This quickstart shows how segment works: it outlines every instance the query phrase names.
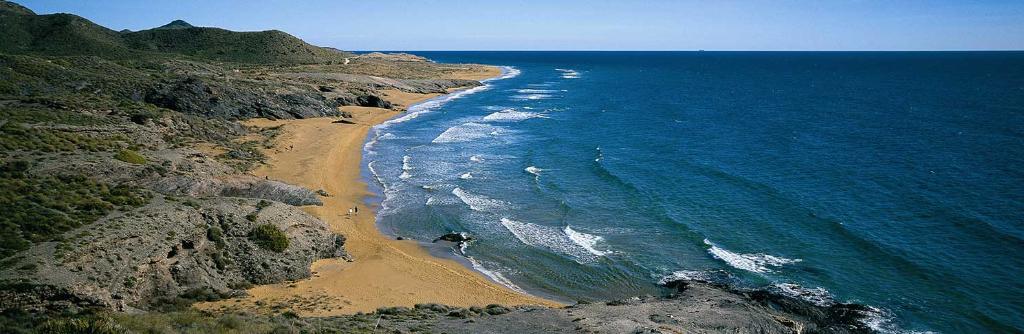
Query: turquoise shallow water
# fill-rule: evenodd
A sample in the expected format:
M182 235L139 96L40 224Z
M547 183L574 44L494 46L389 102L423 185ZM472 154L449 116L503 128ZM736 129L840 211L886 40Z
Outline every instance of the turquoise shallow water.
M984 53L416 52L438 61L484 63L511 67L504 78L487 82L485 87L416 106L409 113L376 128L366 148L366 171L380 195L379 224L385 232L427 241L447 231L466 231L478 238L461 250L450 250L497 281L517 289L562 300L599 299L662 293L656 282L666 277L729 276L732 283L831 300L861 303L879 308L872 325L884 331L1009 332L1024 330L1024 100L1024 53L1004 52Z

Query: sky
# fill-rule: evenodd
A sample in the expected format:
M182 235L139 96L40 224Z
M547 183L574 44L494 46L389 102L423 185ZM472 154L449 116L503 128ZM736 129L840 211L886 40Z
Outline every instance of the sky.
M429 0L319 0L299 1L269 0L257 1L223 0L15 0L40 14L61 12L77 14L112 29L143 30L181 18L196 26L212 26L244 31L276 29L291 33L313 44L348 50L767 50L1024 50L1024 0L962 0L958 1L922 0L777 0L717 1L657 0L642 1L568 0L511 0L507 1Z

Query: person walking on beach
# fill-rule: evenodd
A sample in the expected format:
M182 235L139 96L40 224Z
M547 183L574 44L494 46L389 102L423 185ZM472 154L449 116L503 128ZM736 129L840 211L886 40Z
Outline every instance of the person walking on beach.
M353 208L355 215L358 215L358 206L357 206Z
M350 209L348 209L347 219L348 219L353 215L354 211L351 207Z

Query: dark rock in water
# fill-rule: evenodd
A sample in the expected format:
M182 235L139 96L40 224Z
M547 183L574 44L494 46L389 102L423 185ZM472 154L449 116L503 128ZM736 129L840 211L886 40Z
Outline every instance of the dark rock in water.
M469 241L474 239L467 234L463 232L450 232L439 237L432 242L440 241L459 242L464 242Z

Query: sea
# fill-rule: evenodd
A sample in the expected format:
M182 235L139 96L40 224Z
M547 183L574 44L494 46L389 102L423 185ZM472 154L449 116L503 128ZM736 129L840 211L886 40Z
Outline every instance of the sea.
M825 305L838 302L867 304L872 310L863 322L880 332L1004 333L1024 331L1024 52L411 52L439 62L502 65L504 73L481 86L421 103L372 130L365 146L363 172L375 193L379 228L387 234L419 240L439 254L456 258L508 288L560 301L599 300L666 293L658 282L679 278L725 281L744 288L763 288ZM469 233L475 240L461 245L430 243L435 237L451 231Z

